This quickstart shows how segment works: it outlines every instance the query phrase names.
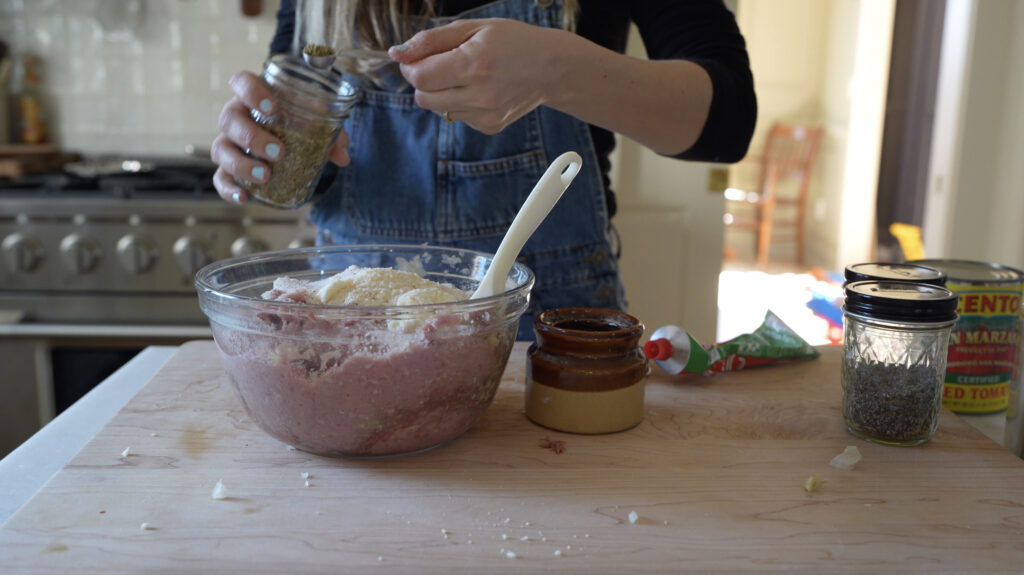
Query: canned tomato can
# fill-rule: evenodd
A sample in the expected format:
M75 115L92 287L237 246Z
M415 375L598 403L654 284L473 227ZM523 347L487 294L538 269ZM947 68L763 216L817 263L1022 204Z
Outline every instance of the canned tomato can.
M1007 409L1010 389L1017 378L1017 361L1022 289L1024 285L1024 271L997 264L965 260L930 259L911 262L939 269L947 274L947 288L958 294L958 320L952 331L950 338L942 405L956 413L981 415L1001 412Z

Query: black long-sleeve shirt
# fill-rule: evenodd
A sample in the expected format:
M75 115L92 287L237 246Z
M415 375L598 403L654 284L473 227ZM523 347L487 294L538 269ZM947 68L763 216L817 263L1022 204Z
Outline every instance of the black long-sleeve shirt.
M713 95L708 117L701 134L692 147L673 157L686 160L714 162L737 162L746 155L753 133L757 115L757 102L745 42L734 17L721 0L635 0L628 2L617 0L580 0L577 34L618 53L625 52L630 22L635 23L643 41L649 58L653 60L678 59L691 61L703 67L711 78ZM277 31L271 45L272 54L290 51L295 25L295 0L282 0ZM609 189L610 154L615 146L615 134L591 124L590 129L605 185ZM480 0L448 0L441 3L441 14L454 15L488 3ZM614 194L607 193L609 216L615 213Z

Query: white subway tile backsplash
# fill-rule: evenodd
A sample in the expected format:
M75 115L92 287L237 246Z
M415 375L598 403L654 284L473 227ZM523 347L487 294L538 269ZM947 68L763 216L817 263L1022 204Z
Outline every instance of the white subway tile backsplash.
M182 50L182 35L181 22L176 20L172 20L168 22L168 48L172 51L178 52Z
M145 68L142 61L136 59L130 62L130 78L131 94L135 97L133 100L143 104L146 101L138 96L145 96Z
M76 97L72 102L73 118L74 122L73 129L64 132L68 135L82 134L86 136L103 131L106 119L106 105L110 98L86 95L82 94Z
M15 17L20 16L24 11L24 0L5 0L0 3L0 15Z
M0 0L0 38L9 44L13 54L31 52L43 61L43 88L51 104L52 132L65 149L86 154L121 154L181 155L189 144L206 150L218 132L217 119L225 102L232 96L226 82L238 69L259 72L274 31L278 2L264 1L264 13L257 17L242 16L238 0ZM136 1L142 9L138 20L117 10Z
M62 16L58 11L54 13L44 13L39 16L37 25L33 31L33 43L39 51L48 52L57 52L66 50L64 39L66 35L64 29L64 20Z
M225 74L222 65L218 62L210 62L207 70L208 74L208 87L211 93L216 94L221 93L227 84L230 76ZM234 73L233 69L230 73Z
M219 113L212 113L207 98L188 97L184 99L184 113L190 117L199 119L201 125L212 126L212 131L216 131L217 122ZM187 133L183 125L179 133Z
M115 87L109 82L108 75L108 67L112 66L116 66L116 62L104 59L99 61L94 61L85 66L86 82L86 92L93 94L103 94L118 93L110 88Z
M181 131L186 123L184 98L168 96L154 96L149 99L150 104L147 108L150 134L163 136Z
M134 134L147 123L146 111L136 102L128 100L114 101L108 100L107 105L105 129L107 133L123 136Z

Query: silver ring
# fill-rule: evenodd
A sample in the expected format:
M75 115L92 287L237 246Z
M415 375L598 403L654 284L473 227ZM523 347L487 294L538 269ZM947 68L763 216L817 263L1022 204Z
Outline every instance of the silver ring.
M452 123L456 121L452 119L449 113L451 112L445 111L442 116L447 122Z

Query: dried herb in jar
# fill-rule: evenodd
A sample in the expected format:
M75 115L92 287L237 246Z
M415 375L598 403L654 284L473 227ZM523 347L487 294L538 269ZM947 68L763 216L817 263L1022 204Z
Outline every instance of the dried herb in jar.
M266 182L252 182L248 190L259 199L275 204L283 205L291 203L297 196L306 194L308 189L313 186L323 167L326 153L337 131L333 126L325 124L307 125L304 131L292 129L283 124L273 124L260 122L265 130L281 140L286 154L286 160L271 164L270 176Z
M330 46L317 44L308 44L303 48L303 53L315 57L323 57L332 55L335 51Z
M946 288L922 283L884 280L867 280L846 283L844 310L844 358L842 367L843 413L848 430L862 439L893 445L918 445L929 440L937 427L946 365L949 333L957 317L957 295Z
M844 414L848 425L878 440L902 443L930 436L939 416L939 389L941 376L932 366L891 364L876 362L868 362L849 367L845 373Z
M327 160L329 149L359 97L358 89L346 82L340 74L311 68L302 59L290 55L281 54L270 57L264 64L263 80L276 99L273 114L264 114L259 110L252 110L252 117L264 130L282 140L285 155L271 165L269 178L264 182L237 180L255 199L269 206L284 209L294 209L303 205L312 197L322 169Z

